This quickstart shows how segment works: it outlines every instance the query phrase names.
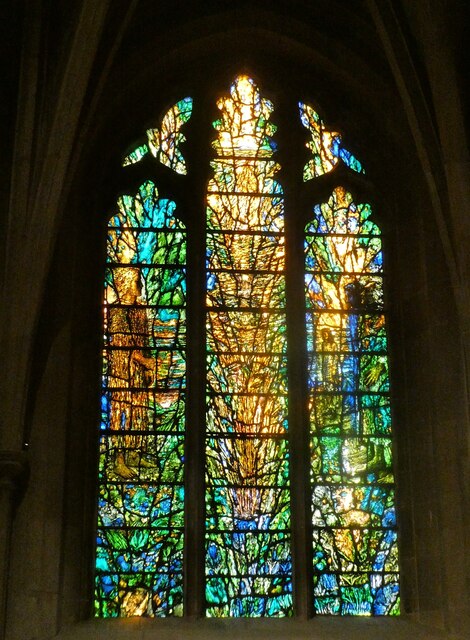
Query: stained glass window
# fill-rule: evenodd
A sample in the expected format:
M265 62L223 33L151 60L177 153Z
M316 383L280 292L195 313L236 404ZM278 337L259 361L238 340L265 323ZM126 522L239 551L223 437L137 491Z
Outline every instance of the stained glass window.
M369 204L355 204L344 177L327 201L300 209L308 191L293 204L289 172L281 173L291 158L277 150L276 108L252 78L240 74L217 102L219 117L213 124L212 157L201 192L206 189L205 205L194 203L189 241L177 202L189 203L179 192L162 198L151 179L141 185L136 195L121 196L108 226L103 325L103 356L95 610L98 616L183 616L190 571L204 589L197 614L211 617L291 617L297 609L293 589L300 563L308 564L302 588L317 615L393 615L399 613L398 561L386 325L383 298L382 238ZM125 159L124 167L149 156L181 175L192 174L181 143L191 144L192 97L174 104ZM334 170L340 163L353 172L365 173L361 162L343 146L341 134L329 130L314 107L300 101L300 122L308 131L311 156L303 170L304 183ZM298 504L293 460L303 460L310 489L303 505ZM308 543L299 547L298 523L291 513L310 512ZM293 269L289 251L301 236L304 242L303 268ZM188 537L195 533L202 562L187 557ZM296 313L303 330L296 336L288 329ZM187 514L204 512L205 518L193 524ZM287 371L301 371L293 385ZM187 338L191 363L186 374ZM186 254L192 270L187 279ZM205 318L205 323L191 322L193 317ZM205 397L205 408L193 399ZM310 449L302 446L302 430ZM278 95L280 103L292 98Z
M276 128L268 121L274 106L263 98L252 80L242 76L232 86L230 96L218 102L222 117L214 123L218 136L214 144L217 159L212 162L214 177L209 181L207 203L207 390L206 501L206 582L207 616L283 616L291 613L291 558L287 422L286 335L284 256L285 251L283 190L274 177L280 167L273 158L275 147L271 137Z
M175 216L175 203L159 197L155 184L144 183L135 197L125 196L118 201L118 209L109 222L105 287L102 415L100 439L98 524L96 566L96 612L100 616L165 615L182 613L183 515L184 499L183 471L185 414L185 306L186 290L185 259L186 239L184 226Z
M299 105L301 121L304 127L310 131L311 139L306 145L308 149L312 152L312 157L305 166L303 175L305 182L330 172L338 163L341 160L351 169L359 173L364 172L361 163L343 146L341 134L328 130L317 112L310 106L300 101Z
M370 219L371 211L369 205L356 205L344 188L336 188L328 203L315 206L311 223L307 224L305 238L307 325L309 368L309 393L312 467L311 471L314 563L314 596L316 612L329 614L378 615L398 612L398 556L393 475L387 343L383 302L383 278L380 230Z
M192 98L186 97L175 104L166 112L162 119L160 127L147 130L147 142L138 146L129 154L124 158L123 166L137 163L149 152L163 164L180 174L186 174L187 170L186 163L181 150L181 145L186 139L184 135L180 130L183 125L187 123L191 116L193 103Z

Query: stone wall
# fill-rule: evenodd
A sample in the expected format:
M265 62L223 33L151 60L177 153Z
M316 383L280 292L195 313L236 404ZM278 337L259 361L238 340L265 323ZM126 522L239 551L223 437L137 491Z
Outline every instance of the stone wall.
M20 90L8 103L18 120L10 148L11 178L7 194L0 193L7 212L2 256L3 284L1 356L0 503L0 553L5 560L0 596L8 592L5 630L7 640L92 637L135 638L177 636L250 637L304 637L465 638L470 631L469 460L468 372L470 365L470 240L468 125L464 114L470 96L462 80L463 23L467 15L463 2L318 2L198 3L119 2L70 0L66 10L34 0L10 22L21 45L21 66L11 56L11 91ZM400 620L338 620L234 622L186 621L89 621L96 452L93 447L98 403L100 273L105 216L118 194L133 186L122 182L119 161L123 150L151 121L170 98L232 77L241 66L315 100L328 115L330 124L343 130L368 167L368 182L357 186L358 195L369 198L380 217L387 261L393 394L399 504L404 614Z

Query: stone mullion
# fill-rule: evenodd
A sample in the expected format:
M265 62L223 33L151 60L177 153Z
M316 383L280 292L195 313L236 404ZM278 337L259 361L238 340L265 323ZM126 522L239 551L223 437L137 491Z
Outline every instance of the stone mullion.
M289 425L291 513L293 572L293 599L295 617L311 618L313 607L311 512L310 465L307 370L305 313L303 232L307 213L304 208L302 171L306 154L305 141L296 102L290 101L277 105L273 118L279 128L275 138L279 141L279 161L282 167L279 176L284 191L286 243L286 289Z
M185 538L184 571L184 616L201 617L205 614L205 455L206 371L205 305L206 291L205 262L205 212L207 185L210 174L210 142L213 137L212 121L211 114L216 109L208 97L195 96L192 116L186 128L185 135L187 139L183 150L188 166L188 172L183 205L187 219L187 330L188 334L187 387L188 392L185 449Z

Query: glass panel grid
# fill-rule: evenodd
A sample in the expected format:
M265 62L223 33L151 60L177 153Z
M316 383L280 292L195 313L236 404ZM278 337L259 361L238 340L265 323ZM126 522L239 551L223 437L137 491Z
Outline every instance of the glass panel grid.
M148 181L142 185L135 197L123 196L118 202L118 211L111 219L108 230L104 301L104 336L99 468L99 485L95 612L102 617L183 615L184 448L186 368L185 325L186 290L184 225L173 215L175 203L159 198L155 185Z
M337 188L328 203L315 207L313 221L306 227L305 246L305 276L311 468L314 571L314 606L317 614L346 615L394 615L399 613L398 556L392 452L387 345L383 307L383 279L380 231L369 219L369 205L355 205L345 189Z
M237 76L228 95L217 102L222 116L215 122L213 176L207 187L206 232L206 463L205 468L206 616L292 616L292 584L285 276L284 195L276 176L281 167L276 161L275 125L269 121L274 105L263 97L251 77ZM109 220L104 298L103 382L100 434L98 524L96 563L96 616L154 616L183 615L184 447L186 395L186 231L174 213L176 203L159 197L153 182L145 182L136 196L121 196L116 214ZM383 269L380 229L370 220L370 205L355 205L344 189L336 188L329 202L315 207L313 220L305 228L305 280L313 540L314 607L317 614L350 615L394 615L399 613L398 561L386 329L383 308ZM140 144L124 161L124 165L138 163L148 152L177 173L188 173L180 145L186 140L180 130L192 114L192 98L183 99L166 112L158 128L147 130L147 144ZM362 174L362 164L344 147L340 133L329 131L314 108L299 102L301 121L312 137L306 145L313 154L303 169L305 182L332 171L339 162Z
M285 289L284 208L282 189L274 177L280 166L271 158L275 148L271 137L276 128L268 121L273 105L260 96L259 90L250 78L240 75L231 87L230 97L219 100L221 118L213 124L219 134L213 145L218 157L211 164L215 175L208 185L206 266L207 280L207 342L206 535L206 615L211 616L284 616L292 614L292 573L290 543L289 450L287 424L287 402Z

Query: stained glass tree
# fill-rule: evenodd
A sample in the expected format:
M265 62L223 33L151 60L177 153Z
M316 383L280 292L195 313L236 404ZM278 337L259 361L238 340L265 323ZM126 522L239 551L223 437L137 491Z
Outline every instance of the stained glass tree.
M215 174L208 187L207 226L207 384L206 543L207 547L206 580L207 616L285 616L291 613L291 571L287 420L286 343L285 331L284 218L283 191L275 176L280 166L272 159L276 148L271 138L276 128L268 121L274 106L262 96L252 79L240 75L231 87L230 96L217 102L222 117L213 124L219 134L214 144L216 159L211 163Z

